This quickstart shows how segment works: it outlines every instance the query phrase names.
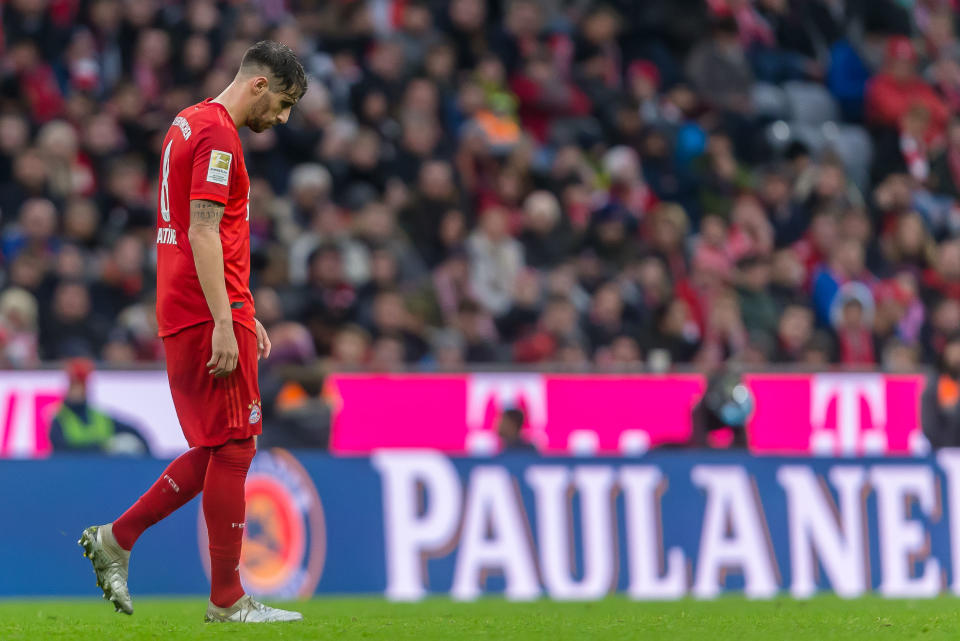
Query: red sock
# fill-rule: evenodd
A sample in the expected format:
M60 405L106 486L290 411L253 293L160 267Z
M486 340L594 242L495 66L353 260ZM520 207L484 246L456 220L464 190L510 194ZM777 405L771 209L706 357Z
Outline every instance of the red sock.
M146 529L164 518L189 501L198 494L203 487L204 479L210 456L210 449L197 446L183 454L172 462L158 480L124 514L114 521L112 531L119 545L126 550L130 550L138 538Z
M203 509L208 532L211 567L211 602L218 607L230 607L245 594L240 580L239 571L245 514L245 481L248 469L255 453L254 438L233 440L212 450L203 489Z

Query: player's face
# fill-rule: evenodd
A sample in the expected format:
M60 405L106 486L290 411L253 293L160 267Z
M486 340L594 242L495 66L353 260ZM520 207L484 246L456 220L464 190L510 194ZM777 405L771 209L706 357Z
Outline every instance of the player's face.
M287 122L291 109L297 100L287 93L271 91L267 89L253 106L247 124L252 131L259 133L279 124Z

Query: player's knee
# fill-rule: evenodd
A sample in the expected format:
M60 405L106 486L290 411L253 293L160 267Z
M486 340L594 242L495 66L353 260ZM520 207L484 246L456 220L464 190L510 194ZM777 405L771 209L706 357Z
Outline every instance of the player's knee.
M222 463L238 469L241 468L245 471L249 466L256 452L255 440L251 437L246 439L232 440L228 441L220 446L213 448L212 457Z

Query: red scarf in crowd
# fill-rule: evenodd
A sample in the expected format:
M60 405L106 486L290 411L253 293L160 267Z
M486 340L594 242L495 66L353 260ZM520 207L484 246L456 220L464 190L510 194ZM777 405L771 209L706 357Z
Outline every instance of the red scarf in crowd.
M862 328L858 329L844 329L839 332L840 363L850 365L866 365L876 363L872 336L869 330Z
M929 164L927 156L927 146L924 141L905 133L900 136L900 148L909 173L913 178L922 183L926 181L929 175Z

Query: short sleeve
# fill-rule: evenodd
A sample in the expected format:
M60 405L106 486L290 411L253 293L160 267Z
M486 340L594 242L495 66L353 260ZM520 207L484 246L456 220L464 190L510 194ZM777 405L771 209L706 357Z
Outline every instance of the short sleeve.
M190 200L200 199L214 201L225 205L228 200L230 181L236 165L235 133L222 126L208 126L198 132L198 139L195 143L190 194Z

